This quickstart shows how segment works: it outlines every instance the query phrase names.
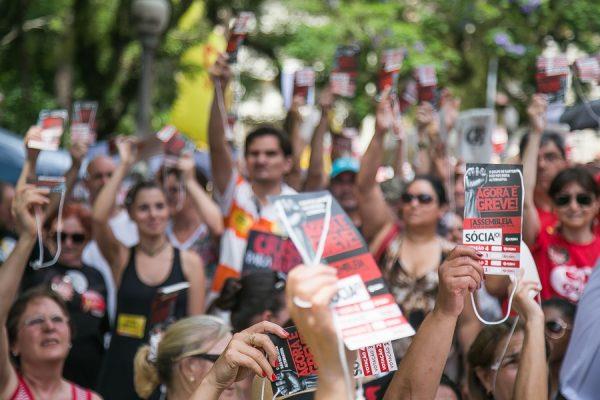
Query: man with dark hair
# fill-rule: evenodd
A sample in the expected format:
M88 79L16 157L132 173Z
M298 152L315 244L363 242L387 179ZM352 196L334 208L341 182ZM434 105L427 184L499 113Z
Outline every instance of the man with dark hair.
M214 186L216 198L225 219L225 229L222 236L219 264L215 273L212 289L213 293L220 291L225 280L230 277L240 276L249 231L253 228L273 232L275 228L276 211L267 196L296 193L282 181L292 167L292 148L287 136L277 128L270 126L262 126L250 133L245 140L244 159L248 177L243 177L236 169L231 150L225 133L227 126L223 96L231 74L225 55L220 55L210 72L215 86L215 93L210 116L208 137Z
M548 194L548 190L553 179L560 171L568 167L568 162L566 158L565 142L560 133L546 130L541 136L534 135L531 141L531 133L527 133L521 140L519 147L521 160L524 161L527 153L532 153L536 150L531 146L539 146L539 151L537 154L537 170L535 186L534 199L535 204L539 217L542 230L555 225L557 221L557 217L552 211L552 200ZM532 129L540 129L535 123L532 123Z
M12 204L15 194L15 189L10 183L0 182L0 263L3 263L12 251L18 237L17 236L13 229L15 225L11 211Z

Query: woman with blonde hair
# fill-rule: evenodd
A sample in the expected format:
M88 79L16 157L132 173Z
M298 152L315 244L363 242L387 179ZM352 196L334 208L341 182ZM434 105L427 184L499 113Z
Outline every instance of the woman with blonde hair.
M148 399L160 384L165 385L168 400L195 399L237 399L233 384L253 374L274 379L272 366L277 365L277 355L275 347L266 334L270 333L285 338L287 334L284 329L266 320L232 336L228 325L217 317L203 315L182 319L170 326L159 340L151 340L151 344L141 347L137 352L134 363L134 383L137 394L144 399Z

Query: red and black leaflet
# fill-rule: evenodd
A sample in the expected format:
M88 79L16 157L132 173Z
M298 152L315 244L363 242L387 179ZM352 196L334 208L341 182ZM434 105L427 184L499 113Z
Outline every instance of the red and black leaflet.
M305 68L296 72L294 76L294 81L293 96L301 96L304 100L304 104L306 104L308 100L308 95L310 90L314 87L315 81L315 71L311 68Z
M254 230L250 230L248 236L246 250L244 256L242 270L242 274L252 273L253 271L269 269L287 274L293 268L302 263L302 259L296 248L290 239L269 232Z
M270 338L275 346L278 357L278 367L273 368L276 378L272 384L272 389L277 399L293 398L302 393L314 392L317 387L317 380L318 366L315 362L312 354L295 326L284 328L290 334L286 340L275 335L269 334ZM364 348L358 349L357 358L354 364L353 372L354 378L374 376L398 370L391 342L387 342Z
M486 274L503 275L511 275L516 273L520 266L520 253L523 203L523 182L522 165L467 164L465 179L465 206L463 228L463 244L474 248L483 254L482 264Z
M311 261L326 263L338 269L339 291L334 303L338 323L347 347L352 350L413 335L414 331L403 316L383 280L380 271L361 236L348 216L327 191L283 196L278 196L273 198L283 226L301 255L310 260L304 262L312 265ZM321 205L324 198L331 198L331 205L329 225L324 226L327 210ZM319 243L324 240L322 257L317 260L312 260L318 254ZM323 237L323 232L327 232L327 236Z

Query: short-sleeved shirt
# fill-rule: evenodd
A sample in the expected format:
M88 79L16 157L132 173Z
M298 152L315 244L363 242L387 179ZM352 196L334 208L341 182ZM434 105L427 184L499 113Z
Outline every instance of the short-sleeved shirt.
M225 229L221 239L219 263L215 272L212 288L213 293L220 291L225 280L230 277L236 277L240 275L247 243L249 229L256 229L274 233L278 232L276 221L277 215L275 207L271 204L262 207L253 191L251 184L235 171L232 175L224 193L216 193L216 200L223 214ZM293 189L282 183L281 195L287 195L296 193Z
M596 235L590 243L583 244L569 243L558 230L550 227L541 231L532 249L532 254L536 263L542 285L541 298L545 300L553 297L559 297L574 302L578 301L600 254L600 235Z
M558 222L558 217L554 212L550 211L543 210L542 208L536 207L536 209L540 223L540 231L543 231L550 227L555 227Z

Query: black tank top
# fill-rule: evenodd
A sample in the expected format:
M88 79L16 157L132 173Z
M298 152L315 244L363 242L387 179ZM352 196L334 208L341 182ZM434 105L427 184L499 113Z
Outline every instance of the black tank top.
M148 335L152 327L149 322L152 302L159 288L165 286L186 281L183 273L181 264L180 251L174 248L173 261L170 274L164 282L155 286L148 286L140 280L136 271L135 261L136 247L130 249L130 257L126 268L123 274L117 294L117 310L116 323L113 329L111 342L105 358L99 380L98 391L104 399L119 400L139 399L134 390L133 377L133 360L139 347L148 342ZM187 316L187 294L185 292L177 297L173 316L177 319Z

